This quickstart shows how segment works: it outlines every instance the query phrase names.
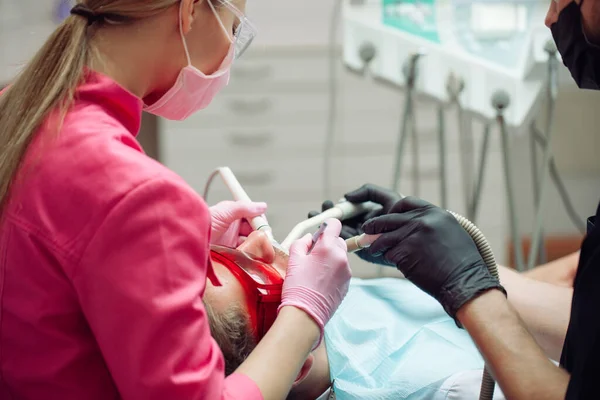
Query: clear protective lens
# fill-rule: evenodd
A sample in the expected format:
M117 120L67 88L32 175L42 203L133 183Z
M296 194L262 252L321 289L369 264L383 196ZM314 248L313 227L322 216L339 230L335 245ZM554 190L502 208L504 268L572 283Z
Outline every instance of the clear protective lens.
M256 29L246 17L242 17L235 31L234 36L235 54L235 58L238 59L248 48L254 39L256 35Z
M248 19L230 0L216 0L218 5L226 8L231 12L232 12L237 19L237 25L235 26L235 30L233 34L234 49L235 59L238 59L245 52L252 42L257 34L257 30L253 24Z

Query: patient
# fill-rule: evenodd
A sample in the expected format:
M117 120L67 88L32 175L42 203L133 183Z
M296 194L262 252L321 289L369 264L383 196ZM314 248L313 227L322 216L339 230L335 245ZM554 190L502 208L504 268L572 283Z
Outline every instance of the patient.
M325 337L320 347L309 355L295 383L289 399L313 399L327 398L332 387L337 399L423 399L450 399L455 392L466 393L460 387L463 381L472 395L464 398L477 398L483 360L466 332L458 328L437 302L406 280L389 278L374 280L353 279L348 295L325 329ZM255 263L268 271L265 281L272 281L268 276L273 270L284 278L287 265L287 255L276 253L263 233L255 232L236 250L213 247L211 256L215 271L222 284L219 288L208 284L204 298L213 336L224 353L227 374L232 373L250 353L261 336L260 331L268 329L273 318L266 316L276 308L257 310L255 299L249 300L247 281L232 269L230 260L234 259L241 263ZM503 398L499 392L494 398Z
M580 253L579 251L573 253L530 270L523 273L523 275L535 280L559 286L571 288L573 287L574 281L578 266Z

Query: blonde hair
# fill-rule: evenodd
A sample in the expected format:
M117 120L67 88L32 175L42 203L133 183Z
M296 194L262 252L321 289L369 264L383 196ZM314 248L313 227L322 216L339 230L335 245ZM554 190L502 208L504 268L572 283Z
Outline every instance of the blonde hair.
M231 374L246 360L257 345L247 311L245 311L237 304L230 305L224 312L217 313L206 299L202 299L206 311L212 337L216 342L223 353L225 364L225 375L227 376Z
M100 28L104 24L128 23L155 15L182 0L85 0L77 3L95 13L106 17L91 25L86 18L76 15L69 16L51 35L42 47L9 87L0 97L0 218L5 208L15 176L28 147L36 133L50 113L55 110L59 110L60 122L72 103L76 89L82 79L84 68L89 63L92 56L97 57L90 44L90 40L96 28Z

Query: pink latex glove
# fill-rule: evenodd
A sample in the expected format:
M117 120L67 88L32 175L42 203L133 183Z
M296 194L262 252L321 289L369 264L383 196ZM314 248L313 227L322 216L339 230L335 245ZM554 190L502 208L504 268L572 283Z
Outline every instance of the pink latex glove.
M241 238L249 235L253 231L248 221L253 218L264 214L267 209L267 204L263 202L229 201L223 201L209 208L212 217L211 228L211 244L219 245L234 248L240 244Z
M327 227L309 256L307 252L312 242L312 235L308 234L291 245L288 267L282 293L282 302L279 309L285 306L293 306L301 309L311 316L320 327L321 335L314 348L318 347L323 337L323 328L337 309L347 293L351 276L348 259L346 242L339 235L342 227L341 222L335 219L329 219Z

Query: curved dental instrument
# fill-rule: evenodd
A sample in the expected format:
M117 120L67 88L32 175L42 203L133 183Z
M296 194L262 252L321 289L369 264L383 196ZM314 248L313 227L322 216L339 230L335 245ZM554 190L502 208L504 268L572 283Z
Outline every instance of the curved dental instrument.
M316 245L318 241L324 232L328 225L325 221L320 227L318 231L313 234L312 241L307 253L308 256L312 251Z

